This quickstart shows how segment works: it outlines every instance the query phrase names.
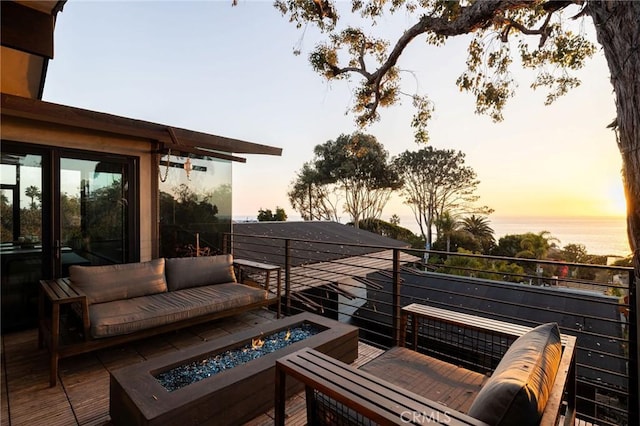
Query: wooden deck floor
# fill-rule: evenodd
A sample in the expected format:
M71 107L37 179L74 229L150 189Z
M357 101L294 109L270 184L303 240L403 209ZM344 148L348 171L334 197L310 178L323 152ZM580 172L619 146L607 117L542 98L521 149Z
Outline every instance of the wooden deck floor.
M50 388L48 378L48 353L37 348L37 330L2 335L2 355L0 407L0 425L27 426L111 425L109 414L109 371L228 334L249 328L275 319L274 314L266 310L259 310L237 316L194 327L180 332L170 333L131 344L65 359L60 362L59 382L56 387ZM306 416L304 394L293 396L287 405L287 426L306 425ZM360 343L359 356L355 363L359 365L379 355L383 351ZM273 425L273 409L248 423L253 426Z

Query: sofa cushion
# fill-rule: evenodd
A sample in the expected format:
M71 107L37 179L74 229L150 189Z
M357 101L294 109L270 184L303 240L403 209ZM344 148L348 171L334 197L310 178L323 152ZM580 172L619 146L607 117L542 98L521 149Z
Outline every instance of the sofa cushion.
M236 282L233 266L233 259L232 255L218 255L214 256L189 257L181 258L172 258L166 259L166 273L168 290L171 291L207 285L225 283Z
M73 284L87 294L89 304L101 303L160 293L168 291L165 276L165 260L161 258L145 262L99 266L82 266L74 265L69 268L70 278Z
M198 287L136 298L92 305L90 309L91 337L98 338L126 334L187 319L244 307L248 305L263 303L268 296L266 291L241 284L228 283L216 285Z
M550 394L559 367L562 351L559 329L557 323L549 323L537 327L518 338L510 347L487 382L478 394L471 406L468 414L491 425L538 425Z

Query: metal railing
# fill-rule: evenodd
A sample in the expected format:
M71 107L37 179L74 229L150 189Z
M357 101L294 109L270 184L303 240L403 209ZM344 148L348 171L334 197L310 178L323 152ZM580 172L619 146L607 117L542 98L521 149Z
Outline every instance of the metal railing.
M577 336L577 405L579 418L590 423L606 425L638 424L638 344L636 285L633 268L560 262L544 260L498 257L343 243L335 243L233 234L226 237L225 249L236 257L279 265L284 268L285 292L283 303L284 311L289 314L301 311L310 311L356 325L360 328L360 339L369 344L385 348L398 344L400 333L400 309L411 303L419 303L528 326L557 321L562 332Z

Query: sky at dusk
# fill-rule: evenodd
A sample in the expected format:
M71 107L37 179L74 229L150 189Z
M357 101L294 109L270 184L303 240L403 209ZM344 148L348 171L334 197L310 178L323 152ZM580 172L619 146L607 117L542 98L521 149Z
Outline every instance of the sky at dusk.
M353 82L328 83L312 71L306 57L320 37L315 29L298 30L265 1L239 1L238 7L231 7L231 0L199 2L142 2L69 0L58 16L55 33L55 56L49 65L43 100L284 148L282 157L247 155L247 164L233 164L233 208L235 217L255 218L259 209L281 207L291 216L298 216L289 204L286 193L293 178L304 162L312 159L314 146L356 130L352 116L348 114ZM460 150L466 154L466 164L474 169L481 183L479 187L480 203L495 209L496 216L596 216L623 215L625 211L621 179L621 161L613 132L605 127L615 118L614 98L604 57L600 50L578 74L583 84L550 106L544 106L545 91L534 92L528 87L536 75L513 66L514 76L519 83L518 92L504 110L504 122L495 124L488 117L475 115L472 96L459 92L454 82L465 68L467 37L450 40L443 48L430 47L418 38L400 59L399 67L405 69L403 91L427 93L435 103L436 111L430 127L431 144L436 148ZM413 141L410 123L412 111L409 98L402 105L381 111L382 120L364 131L375 136L392 155L422 148ZM415 16L401 15L383 19L375 29L388 37L397 37L403 29L414 23ZM389 201L382 218L386 220L393 214L405 216L411 213L398 196ZM348 3L339 3L339 14L348 16ZM590 19L576 29L592 32ZM303 54L294 57L293 50L300 48Z

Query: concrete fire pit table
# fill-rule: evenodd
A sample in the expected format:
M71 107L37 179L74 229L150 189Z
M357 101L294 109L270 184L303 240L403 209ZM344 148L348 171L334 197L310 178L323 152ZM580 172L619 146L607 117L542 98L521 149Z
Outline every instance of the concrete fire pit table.
M247 421L269 410L274 404L275 360L304 347L310 347L349 364L358 357L358 328L309 313L302 313L191 347L185 350L165 355L110 372L110 414L113 425L160 425L177 424L181 426L194 425L236 425ZM172 391L167 390L157 378L159 374L180 366L211 357L223 352L243 347L256 339L281 331L286 331L306 323L317 329L319 333L245 363ZM303 388L295 382L288 390L288 396Z

